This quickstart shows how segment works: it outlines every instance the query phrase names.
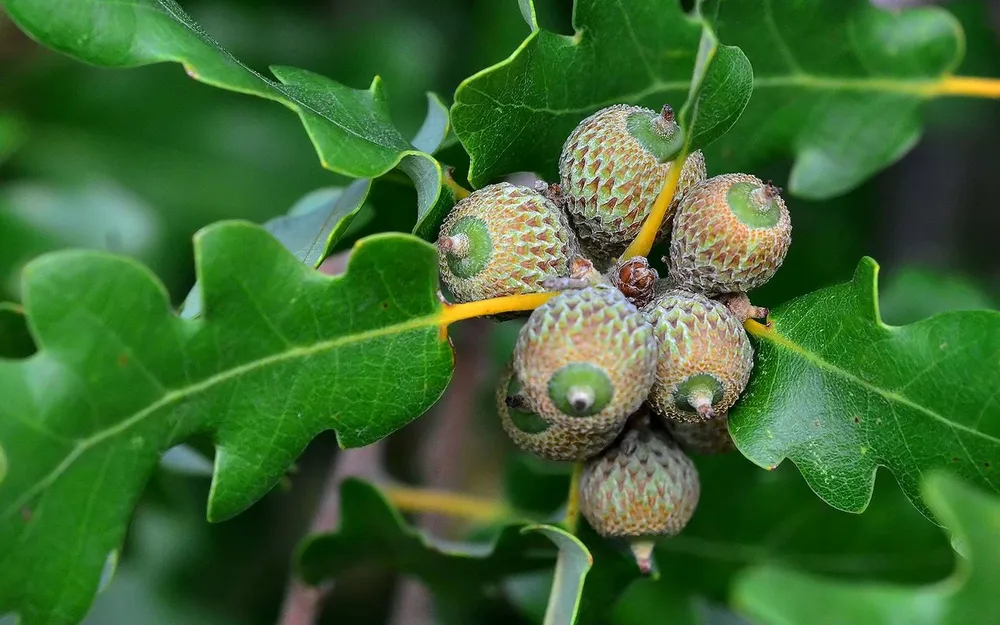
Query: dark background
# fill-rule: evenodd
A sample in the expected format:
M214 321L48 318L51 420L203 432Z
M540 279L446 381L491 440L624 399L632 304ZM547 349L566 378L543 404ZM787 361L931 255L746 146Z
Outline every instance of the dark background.
M134 256L154 269L178 304L193 284L190 236L200 227L220 219L239 218L260 222L282 213L308 191L344 181L322 169L296 117L274 103L217 90L190 80L179 66L170 64L125 71L94 69L40 48L0 16L0 299L18 299L20 266L38 254L66 247L98 248ZM789 199L796 235L784 269L754 300L769 307L827 284L848 279L861 255L874 256L882 266L882 311L888 323L905 323L949 307L993 307L1000 288L1000 157L1000 104L994 101L941 100L927 106L925 139L898 163L847 196L821 203ZM311 522L337 451L332 436L316 440L283 485L238 519L214 526L203 522L208 480L164 470L157 473L137 514L118 574L88 620L91 625L230 624L275 623L285 593L292 550ZM365 88L376 73L386 81L394 120L410 136L425 115L425 91L433 90L449 100L461 79L508 56L528 33L513 0L187 0L181 4L221 43L256 70L275 63L309 68L355 88ZM382 463L395 478L495 496L509 447L490 405L491 383L516 334L517 325L474 322L458 328L459 378L447 397L431 413L360 459L360 473L372 475L380 453L392 461ZM379 565L371 565L338 584L327 603L324 623L426 623L427 599ZM965 25L969 48L962 74L1000 77L1000 3L964 1L945 3ZM542 27L570 33L570 1L537 1ZM781 182L787 178L789 163L776 161L752 173ZM424 526L448 536L457 529L430 518ZM442 158L463 167L454 150Z

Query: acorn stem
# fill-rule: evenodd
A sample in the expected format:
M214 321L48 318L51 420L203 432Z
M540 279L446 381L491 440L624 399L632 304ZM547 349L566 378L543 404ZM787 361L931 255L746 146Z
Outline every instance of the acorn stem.
M933 95L948 95L1000 99L1000 79L976 77L950 76L937 82L933 91Z
M453 179L453 167L447 167L442 178L443 184L452 192L456 199L460 201L471 195L471 192Z
M719 298L739 320L741 324L746 322L749 319L766 319L770 312L768 308L753 305L745 292L735 292L723 296Z
M653 553L655 545L653 541L643 540L635 540L630 542L630 548L635 558L638 567L641 573L646 576L651 575L653 571Z
M688 153L685 146L672 162L668 176L656 199L653 207L644 222L639 234L628 247L620 260L626 260L638 256L648 256L656 239L667 212L673 200Z
M714 418L715 412L712 406L712 402L714 394L711 389L702 386L698 386L690 391L687 398L688 402L704 420Z
M457 321L483 316L495 315L508 312L532 311L559 293L553 292L514 295L456 304L445 303L443 309L438 318L440 326L446 326Z
M567 503L567 508L563 523L570 533L576 534L579 514L580 510L580 483L582 475L584 463L579 461L573 464L573 469L571 477Z
M494 521L511 516L511 512L506 506L497 501L458 493L393 485L380 487L384 495L395 507L404 512L433 513L451 517L482 521Z
M438 241L438 247L439 251L458 258L464 258L468 255L470 246L469 237L464 233L460 233L455 235L446 237L441 237Z

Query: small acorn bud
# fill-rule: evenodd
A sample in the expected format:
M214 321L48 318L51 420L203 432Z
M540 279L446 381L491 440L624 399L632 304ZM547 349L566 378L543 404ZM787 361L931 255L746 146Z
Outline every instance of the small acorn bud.
M669 256L669 276L677 285L710 295L721 293L748 291L765 283L771 279L782 263L791 241L791 227L789 214L777 187L748 174L727 174L708 179L688 191L682 199L675 216Z
M656 283L659 277L657 271L651 266L645 257L638 256L620 262L614 266L609 274L611 284L620 290L631 303L640 309L653 299Z
M441 278L458 302L468 302L503 296L544 291L543 282L548 278L569 277L571 260L578 254L578 244L566 218L556 206L537 191L501 182L478 190L456 204L442 225L437 243Z
M580 511L597 533L607 537L629 539L641 572L648 574L652 569L652 548L656 538L676 535L685 527L693 515L700 496L700 483L694 463L659 426L641 415L633 419L615 443L585 464L580 481Z
M649 109L627 105L616 105L598 111L580 123L564 144L559 163L561 197L583 246L595 259L600 261L619 256L638 234L658 195L683 144L683 132L675 121L672 109L667 105L659 114ZM703 153L697 151L687 156L676 193L678 198L690 187L706 178ZM671 205L660 231L658 240L666 239L670 230L676 199Z
M660 294L641 312L653 328L658 344L657 376L649 396L649 402L656 413L666 418L681 421L696 421L715 418L729 410L746 387L753 365L753 348L738 318L723 304L696 293L677 289Z
M653 382L656 365L656 345L652 330L635 307L617 290L609 286L595 286L580 290L564 291L534 310L520 331L515 348L513 366L528 408L548 423L567 427L576 432L605 432L621 428L625 421L644 401Z

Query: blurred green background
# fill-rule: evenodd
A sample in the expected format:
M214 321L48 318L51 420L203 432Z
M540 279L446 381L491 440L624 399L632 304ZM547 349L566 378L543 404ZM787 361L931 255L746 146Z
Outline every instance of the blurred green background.
M312 189L344 182L322 169L298 120L279 105L211 88L190 80L176 64L118 72L88 67L48 51L28 40L0 14L0 299L18 300L20 267L44 251L86 246L132 256L151 266L178 304L194 282L190 237L203 225L230 217L260 222L282 213ZM871 255L882 264L882 311L887 323L907 323L945 309L994 307L1000 292L1000 258L994 241L1000 229L1000 179L995 144L1000 134L1000 107L994 102L951 100L931 103L925 140L897 164L847 196L823 203L789 199L796 235L783 270L754 299L771 307L795 296L850 277L860 256ZM332 436L316 440L280 488L239 518L213 527L203 521L208 479L167 470L158 473L139 508L117 575L95 605L89 625L234 624L274 623L279 614L294 546L308 528L337 448ZM382 75L388 90L393 117L405 135L411 135L425 115L425 90L450 98L461 79L508 56L528 33L514 0L188 0L181 4L221 43L256 70L276 63L306 68L360 89ZM722 484L736 476L779 505L769 512L721 493L703 504L694 523L715 532L731 532L725 515L738 514L750 526L721 544L675 543L685 580L668 594L637 585L615 612L615 623L642 623L641 614L672 609L693 586L701 611L719 622L735 618L717 609L727 590L717 571L765 561L788 545L818 539L855 518L818 505L790 465L766 476L737 457L705 463L703 473ZM469 370L462 392L384 443L387 468L396 478L487 495L498 495L511 448L493 412L490 386L516 335L517 324L471 323L456 331L460 370ZM326 603L324 623L433 623L412 589L375 562L337 584ZM967 0L945 3L964 23L969 46L962 74L1000 76L996 3ZM902 538L936 536L934 529L905 503L888 479L882 477L874 509ZM926 582L941 577L952 564L947 554L928 552L932 567L889 559L879 572L830 569L831 574ZM492 613L497 622L531 622L532 605L548 586L545 577L528 581L509 610ZM570 33L570 0L536 2L543 27ZM773 514L801 503L813 530L792 529L775 539ZM528 480L546 492L508 492L507 496L559 501L562 480ZM789 162L762 163L756 175L785 181ZM461 174L468 164L456 146L440 156ZM371 204L398 202L400 197L372 195ZM432 524L432 529L454 536L457 528Z

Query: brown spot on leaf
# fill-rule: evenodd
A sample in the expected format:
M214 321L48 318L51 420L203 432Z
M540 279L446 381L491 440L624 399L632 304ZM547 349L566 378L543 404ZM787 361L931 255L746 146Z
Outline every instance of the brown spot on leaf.
M32 511L28 506L23 506L20 511L21 516L24 522L30 522L32 515Z
M119 366L123 367L127 365L129 361L128 355L124 353L119 355L117 361Z

